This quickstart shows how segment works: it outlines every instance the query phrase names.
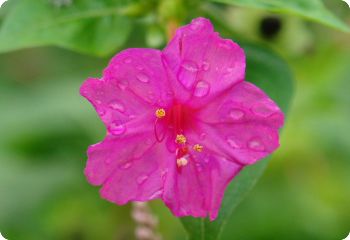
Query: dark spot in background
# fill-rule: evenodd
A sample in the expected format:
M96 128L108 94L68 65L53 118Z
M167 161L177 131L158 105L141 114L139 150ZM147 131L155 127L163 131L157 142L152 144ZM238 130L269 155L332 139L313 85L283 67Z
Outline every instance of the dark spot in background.
M280 18L276 16L269 16L267 17L266 17L261 20L259 30L262 37L266 39L272 39L276 37L281 30L282 26L282 22Z

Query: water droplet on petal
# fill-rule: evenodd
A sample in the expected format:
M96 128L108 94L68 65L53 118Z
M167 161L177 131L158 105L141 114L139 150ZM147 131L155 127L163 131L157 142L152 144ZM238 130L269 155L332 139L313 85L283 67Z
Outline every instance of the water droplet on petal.
M226 69L227 73L231 73L234 72L235 68L236 67L229 67Z
M228 136L226 140L229 146L233 148L240 148L240 146L235 139L235 137L233 136Z
M142 175L136 178L138 179L136 180L138 184L143 184L148 178L148 176L146 175Z
M139 75L138 73L136 77L140 82L147 83L150 81L150 80L149 76L147 74L143 73L139 73Z
M139 65L136 67L138 71L139 69L140 71L144 69L144 67L140 65Z
M151 91L149 92L148 93L147 97L146 97L149 102L153 103L154 102L156 98L154 93Z
M124 164L120 167L123 169L129 169L131 167L132 163L130 162L128 162Z
M132 120L136 118L136 115L129 115L129 119Z
M265 148L262 142L258 139L253 139L248 142L248 147L253 150L258 151L264 151L265 149Z
M199 137L200 140L204 140L206 137L206 133L201 133Z
M117 121L115 122L114 122L110 125L109 129L110 133L112 133L114 135L119 135L123 134L126 130L126 128L124 124Z
M239 120L243 118L244 114L244 112L243 111L239 109L234 108L230 110L229 113L229 117L234 120Z
M124 63L128 64L132 62L132 58L131 57L127 57L124 59Z
M194 92L194 96L199 97L203 97L207 95L209 93L210 87L209 83L208 83L204 81L201 81L197 83L196 88Z
M125 90L128 86L128 81L124 80L120 80L117 84L118 86L121 90Z
M153 199L157 197L160 197L162 195L163 191L161 190L159 190L155 192L148 198Z
M255 105L254 105L252 109L252 110L254 113L263 117L267 117L271 115L276 111L279 110L271 106L267 103L259 103Z
M204 71L208 71L210 67L210 64L208 62L204 61L202 63L202 68Z
M112 100L109 104L109 107L113 109L114 110L116 110L123 113L124 111L125 113L125 109L124 105L120 102L116 100Z
M98 108L97 112L101 117L105 115L106 113L106 111L102 108L100 108L102 107Z
M196 72L198 71L198 67L196 63L191 61L184 61L181 66L185 69L190 72Z

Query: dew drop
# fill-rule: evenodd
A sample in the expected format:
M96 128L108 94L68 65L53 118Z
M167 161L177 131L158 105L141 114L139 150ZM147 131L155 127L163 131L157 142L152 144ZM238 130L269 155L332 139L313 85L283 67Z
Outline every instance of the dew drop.
M124 59L124 63L129 64L132 62L132 58L131 57L127 57Z
M229 67L226 69L227 73L231 74L233 71L234 73L235 67Z
M106 111L102 108L100 108L102 107L98 108L97 112L101 117L105 115L106 113Z
M128 86L128 82L126 80L122 80L117 83L118 87L122 90L125 90Z
M196 72L198 71L198 67L196 63L191 61L184 61L181 66L186 70L190 72Z
M110 125L109 130L113 135L119 135L123 134L126 130L126 128L124 124L119 122L114 122Z
M244 112L243 111L239 109L234 108L230 110L229 113L229 117L234 120L239 120L243 118L244 114Z
M140 71L144 69L144 67L140 65L139 65L136 67L138 71L139 69Z
M199 97L203 97L207 95L209 93L210 87L209 83L208 83L204 81L201 81L197 83L196 88L194 92L194 96Z
M128 162L124 164L120 167L123 169L129 169L131 167L132 163L130 162Z
M151 91L149 91L147 96L146 97L149 102L153 103L156 98L154 93Z
M252 109L252 110L254 113L263 117L268 117L274 113L277 109L274 108L269 106L268 103L262 104L263 103L259 103L255 105L254 105Z
M200 140L204 140L206 137L206 133L201 133L199 137Z
M261 141L257 139L253 139L248 142L248 147L253 150L258 151L264 151L265 149L265 148Z
M228 136L226 140L229 146L233 148L240 148L239 144L238 144L233 136Z
M210 64L208 62L204 61L202 63L202 68L204 71L208 71L210 67Z
M143 184L148 178L148 176L146 175L142 175L136 178L138 179L136 180L138 184Z
M163 191L161 190L159 190L155 192L148 198L153 199L157 197L160 197L162 195Z
M130 116L129 114L129 119L132 120L136 118L136 115L131 114Z
M143 73L139 73L139 75L138 73L136 77L140 82L147 83L150 81L150 80L149 76L147 74Z
M116 100L112 100L109 104L109 107L113 109L114 110L116 110L123 113L124 111L125 113L125 108L123 104Z

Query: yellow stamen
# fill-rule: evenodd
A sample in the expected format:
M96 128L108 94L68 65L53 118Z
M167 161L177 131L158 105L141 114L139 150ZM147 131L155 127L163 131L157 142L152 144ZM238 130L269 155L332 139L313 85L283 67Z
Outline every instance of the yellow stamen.
M193 147L194 150L198 152L202 152L203 148L203 146L199 144L195 144Z
M161 118L165 117L166 113L164 109L162 108L160 108L156 110L155 114L157 118Z
M177 163L178 167L182 167L187 165L188 164L188 160L184 157L180 157L182 158L177 159Z
M186 142L186 137L184 135L180 134L176 136L176 143L183 144L187 143Z

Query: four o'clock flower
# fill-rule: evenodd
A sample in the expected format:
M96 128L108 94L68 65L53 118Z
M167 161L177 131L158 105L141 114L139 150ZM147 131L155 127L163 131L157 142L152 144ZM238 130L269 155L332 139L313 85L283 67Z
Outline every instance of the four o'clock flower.
M130 201L145 201L161 198L176 216L210 217L213 221L217 216L226 186L246 165L250 165L272 153L279 145L278 129L283 125L284 117L280 109L262 90L245 80L245 52L233 41L219 37L209 20L202 18L196 18L188 25L179 28L175 36L163 51L152 49L127 49L117 54L110 62L101 79L87 79L81 87L81 94L92 103L107 129L107 135L103 141L89 147L87 165L84 171L90 184L102 186L100 193L102 197L117 204L124 204Z

